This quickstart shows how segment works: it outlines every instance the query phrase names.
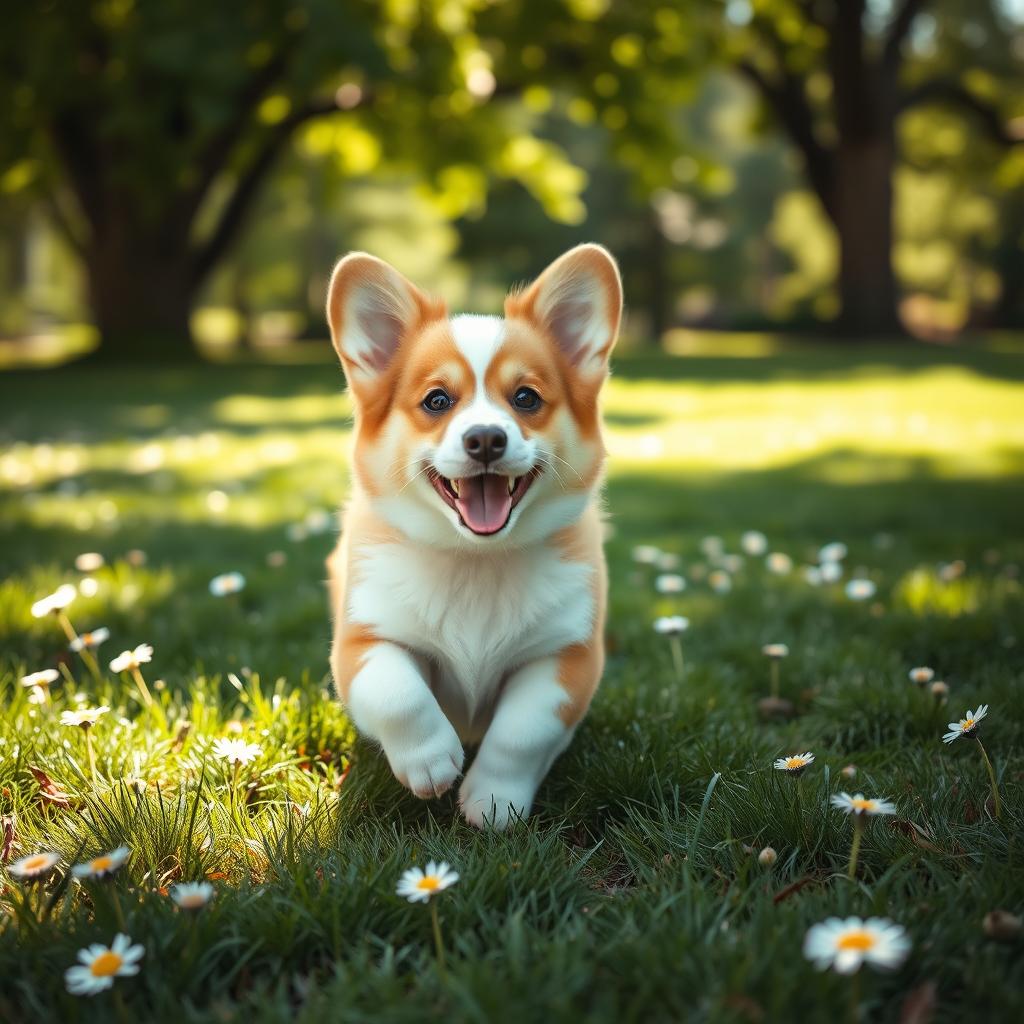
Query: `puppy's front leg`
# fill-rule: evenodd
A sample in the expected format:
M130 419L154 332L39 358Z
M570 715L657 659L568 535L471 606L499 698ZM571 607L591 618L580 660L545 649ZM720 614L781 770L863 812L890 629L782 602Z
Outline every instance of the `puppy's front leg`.
M466 820L479 828L489 824L503 829L514 815L528 815L537 789L555 759L568 744L600 678L602 657L600 651L581 646L570 649L559 656L544 658L525 665L508 678L493 719L460 789L460 803Z
M452 725L444 714L412 656L405 649L385 641L363 639L338 645L332 655L332 668L351 717L359 731L380 743L396 778L416 795L425 799L440 795L447 791L461 773L464 757L463 747Z

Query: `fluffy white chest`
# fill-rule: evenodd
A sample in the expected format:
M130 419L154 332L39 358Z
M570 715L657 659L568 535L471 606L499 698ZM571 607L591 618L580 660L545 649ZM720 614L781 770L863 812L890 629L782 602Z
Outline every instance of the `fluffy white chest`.
M352 580L346 603L350 620L370 627L380 637L392 640L429 659L436 672L439 699L449 712L468 726L480 710L486 710L507 672L538 657L554 654L571 644L589 639L595 612L593 589L594 567L585 562L564 562L555 549L542 545L522 552L481 555L425 550L403 544L375 544L354 550Z

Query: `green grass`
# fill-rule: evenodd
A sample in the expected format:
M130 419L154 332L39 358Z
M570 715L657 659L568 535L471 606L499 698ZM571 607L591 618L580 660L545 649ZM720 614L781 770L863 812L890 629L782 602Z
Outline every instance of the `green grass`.
M757 1021L849 1019L853 982L811 969L800 953L806 928L831 914L886 915L907 926L914 943L908 963L891 975L867 971L857 982L863 1019L899 1021L903 1003L933 982L940 1020L1019 1020L1024 966L1018 947L988 940L980 922L990 909L1024 910L1021 850L1024 602L1017 568L1024 560L1024 374L1018 346L952 350L784 348L742 357L623 357L609 391L612 591L607 675L589 717L541 790L535 815L503 835L481 834L461 823L452 796L425 805L401 790L378 752L357 740L329 689L323 562L333 539L315 510L332 511L346 493L347 404L334 366L215 366L200 372L15 374L0 379L0 811L14 857L46 847L71 861L125 843L134 855L111 884L83 886L58 872L43 890L5 880L0 902L0 1020L178 1021L659 1020ZM64 581L80 581L74 556L94 549L106 557L95 592L68 609L77 628L110 627L101 663L143 641L157 651L145 674L158 702L145 709L129 680L92 676L67 652L56 622L31 618L29 604ZM121 921L147 952L140 974L91 999L66 994L62 974L88 942L110 942ZM744 529L761 529L798 567L781 577L748 558L724 596L706 586L701 538L717 534L734 553ZM436 966L428 910L393 895L401 870L431 857L452 861L463 877L439 902L449 965L444 977ZM900 819L869 825L856 883L845 878L851 824L826 803L841 788L895 799ZM879 588L873 601L851 602L840 584L812 588L798 571L825 541L848 543L847 573L868 574ZM984 701L992 706L983 733L1002 783L1003 820L986 811L987 777L974 742L941 743L945 722ZM677 554L690 584L682 596L661 597L630 551L643 542ZM781 689L797 710L791 722L761 722L756 706L769 687L762 643L788 642ZM239 728L264 754L235 780L209 752L213 740ZM192 917L177 912L161 888L212 873L219 891L211 907ZM81 702L114 709L93 729L98 781L92 784L82 731L58 725L59 711ZM650 627L657 614L687 614L685 682L675 681L669 649ZM18 676L59 662L64 675L48 705L30 705ZM770 768L775 756L809 748L818 756L798 790ZM945 709L906 680L909 667L931 664L952 689ZM213 598L209 578L235 568L249 580L237 598ZM43 799L35 767L68 795L68 807ZM774 868L759 866L756 853L767 844L779 851Z

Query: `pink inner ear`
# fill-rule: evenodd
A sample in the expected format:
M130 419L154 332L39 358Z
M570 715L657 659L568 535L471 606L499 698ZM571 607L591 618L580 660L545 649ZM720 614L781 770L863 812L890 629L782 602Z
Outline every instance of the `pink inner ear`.
M550 312L548 319L548 324L560 347L573 365L577 365L587 354L584 336L595 312L590 302L586 300L569 301L564 299Z
M360 359L370 369L380 372L388 366L398 346L402 329L402 324L399 318L394 315L379 309L373 310L362 309L357 314L358 327L370 344Z

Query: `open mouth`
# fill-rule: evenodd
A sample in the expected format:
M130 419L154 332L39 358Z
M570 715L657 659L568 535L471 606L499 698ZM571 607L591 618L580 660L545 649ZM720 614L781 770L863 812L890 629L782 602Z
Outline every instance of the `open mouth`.
M484 473L469 477L450 479L442 476L431 468L428 475L433 487L449 507L456 511L463 525L476 535L485 536L497 533L507 525L512 513L540 472L538 467L519 477L512 477L494 473Z

